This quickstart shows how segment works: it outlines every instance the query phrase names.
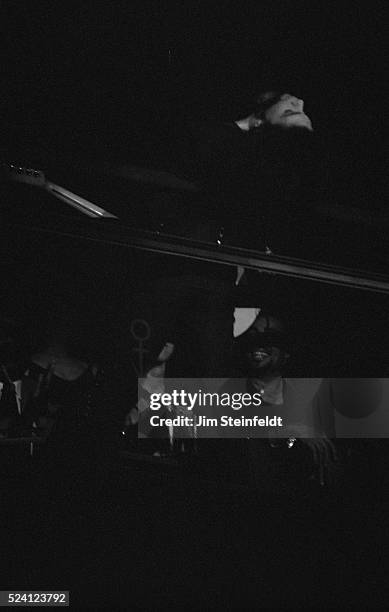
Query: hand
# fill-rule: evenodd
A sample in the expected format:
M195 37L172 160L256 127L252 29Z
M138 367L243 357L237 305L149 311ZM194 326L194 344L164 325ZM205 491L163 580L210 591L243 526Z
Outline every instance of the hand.
M139 414L137 408L133 407L126 416L125 419L125 427L129 427L131 426L138 425L137 424L139 420Z
M308 447L312 454L313 460L317 470L317 476L321 485L330 484L333 479L338 458L334 444L323 434L318 436L313 429L303 424L297 424L288 427L286 432L287 436L298 439L300 443Z
M163 393L165 389L164 383L164 379L166 368L166 363L170 358L174 351L174 344L167 342L162 349L157 358L156 364L147 372L142 383L142 387L151 394L152 393Z
M320 438L301 438L300 442L308 447L312 453L314 462L317 468L317 476L321 486L326 484L330 484L333 479L337 460L337 456L335 448L332 442L328 439L324 437Z

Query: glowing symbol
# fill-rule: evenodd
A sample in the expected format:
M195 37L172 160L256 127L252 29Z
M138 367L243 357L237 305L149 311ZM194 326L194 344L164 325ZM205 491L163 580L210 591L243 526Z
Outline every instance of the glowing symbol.
M149 339L151 334L151 330L150 326L146 320L140 319L135 319L131 321L130 331L134 339L138 341L138 346L132 349L133 353L138 353L138 368L135 368L139 377L143 377L144 371L144 356L149 350L144 348L144 343Z

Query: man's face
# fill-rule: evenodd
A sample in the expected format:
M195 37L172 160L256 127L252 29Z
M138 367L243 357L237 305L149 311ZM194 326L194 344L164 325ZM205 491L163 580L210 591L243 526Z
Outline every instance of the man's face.
M257 377L266 376L278 375L280 371L287 361L289 356L285 347L285 337L282 322L272 316L259 315L251 326L238 340L241 352L242 362L248 375Z
M258 338L253 343L253 345L247 350L245 355L248 368L248 372L252 374L257 373L258 376L278 372L284 363L286 355L282 349L274 346L262 346L268 342L263 342Z
M251 375L263 376L278 373L287 360L288 356L286 351L278 345L277 337L277 333L272 332L268 333L253 326L245 335L245 340L243 350L244 359L248 374Z
M313 131L311 120L309 118L303 111L304 105L304 101L290 94L283 94L277 102L266 110L264 114L264 121L269 124L285 128L296 127L301 127Z

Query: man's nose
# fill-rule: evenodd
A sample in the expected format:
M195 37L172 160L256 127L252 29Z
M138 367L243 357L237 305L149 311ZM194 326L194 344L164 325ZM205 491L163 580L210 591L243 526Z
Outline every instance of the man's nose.
M291 102L294 108L298 109L296 110L303 112L304 102L303 100L296 97L292 97Z

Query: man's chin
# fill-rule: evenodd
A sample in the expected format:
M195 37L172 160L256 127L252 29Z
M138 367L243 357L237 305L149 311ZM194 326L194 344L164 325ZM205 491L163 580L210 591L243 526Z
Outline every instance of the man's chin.
M312 123L308 116L301 114L297 114L295 115L291 115L287 117L283 118L281 125L286 128L294 128L307 129L313 131Z
M262 374L262 375L266 374L271 373L271 372L273 368L273 364L268 362L250 361L248 369L250 374L258 374L256 375Z

